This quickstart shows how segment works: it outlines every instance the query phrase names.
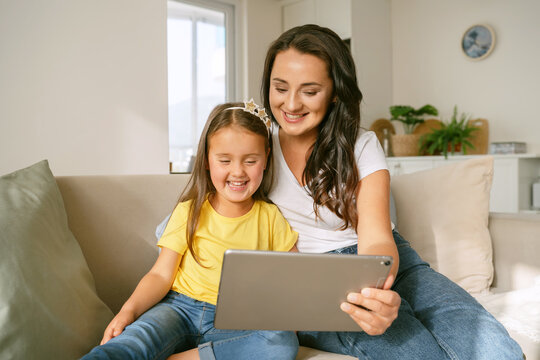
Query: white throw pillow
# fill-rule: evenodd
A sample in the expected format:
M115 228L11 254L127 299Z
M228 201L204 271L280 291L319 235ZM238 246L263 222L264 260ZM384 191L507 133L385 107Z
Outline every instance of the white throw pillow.
M488 156L459 162L429 170L392 177L391 183L392 193L395 199L397 214L397 229L418 253L426 261L436 270L448 277L472 294L480 294L488 291L493 279L492 246L488 228L489 206L489 198L493 173L493 158Z

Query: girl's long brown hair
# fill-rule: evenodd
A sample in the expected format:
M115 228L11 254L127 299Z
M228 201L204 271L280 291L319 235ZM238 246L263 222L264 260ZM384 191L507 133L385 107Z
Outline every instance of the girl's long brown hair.
M265 149L267 153L271 154L272 144L270 140L267 128L263 121L256 116L241 109L227 109L233 107L244 107L244 103L227 103L217 106L213 109L202 132L200 139L192 173L185 189L180 196L178 203L192 200L189 209L186 230L187 244L190 252L199 265L203 266L199 257L194 250L194 240L202 207L208 196L215 194L216 190L211 180L210 173L207 168L208 160L209 142L212 135L221 129L230 126L238 126L247 130L255 134L261 135L265 140ZM272 185L273 175L273 167L272 156L268 155L267 160L266 167L264 171L261 185L252 196L254 200L261 200L269 202L267 195Z
M315 25L304 25L287 30L269 47L265 61L261 92L265 108L270 109L269 95L271 83L271 72L277 54L291 48L305 54L311 54L323 60L327 65L328 74L333 82L335 102L330 104L328 111L320 125L318 135L306 164L303 174L303 179L314 202L314 212L318 216L318 206L325 206L343 220L342 230L351 226L355 231L357 226L356 194L359 178L354 151L355 145L360 129L360 105L362 95L358 87L354 62L349 49L336 33L329 29ZM269 112L274 122L275 117Z

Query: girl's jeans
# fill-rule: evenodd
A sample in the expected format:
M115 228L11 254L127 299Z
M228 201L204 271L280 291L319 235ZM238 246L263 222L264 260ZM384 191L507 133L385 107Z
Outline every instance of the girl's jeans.
M393 234L399 253L399 269L393 288L402 298L401 304L397 318L384 334L379 336L370 336L363 332L298 332L299 344L331 352L351 355L360 359L472 359L476 360L511 359L523 359L521 348L508 334L504 327L494 318L471 296L467 292L444 276L431 269L399 234L395 230ZM336 253L357 253L357 246L332 251Z
M163 300L138 318L135 322L125 328L122 334L112 339L104 345L96 347L81 359L114 359L122 360L131 359L135 360L146 359L165 359L172 354L198 347L200 359L295 359L298 349L298 341L295 332L218 330L213 327L215 306L211 304L195 300L182 294L170 291Z

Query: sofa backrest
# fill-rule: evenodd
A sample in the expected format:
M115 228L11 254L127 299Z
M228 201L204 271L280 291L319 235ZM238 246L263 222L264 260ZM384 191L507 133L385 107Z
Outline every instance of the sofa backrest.
M156 246L155 228L172 210L189 178L187 174L169 175L80 176L58 177L56 179L63 197L68 217L69 225L80 245L95 279L98 294L113 311L117 312L131 294L139 280L151 267L157 258L158 250ZM529 220L521 217L492 214L489 224L494 250L495 280L494 284L500 292L528 286L538 277L538 236L540 228L540 216L531 216ZM516 269L516 263L524 265Z
M95 279L97 291L102 300L116 313L131 294L139 280L151 267L157 258L158 250L154 233L156 227L166 215L172 211L182 190L190 177L186 173L173 175L132 175L110 176L80 176L56 177L64 202L68 217L69 226L79 243Z
M499 292L528 288L536 284L540 284L540 214L515 214L493 213L490 215L489 228L492 240L493 248L493 258L495 270L495 277L492 286L492 291Z

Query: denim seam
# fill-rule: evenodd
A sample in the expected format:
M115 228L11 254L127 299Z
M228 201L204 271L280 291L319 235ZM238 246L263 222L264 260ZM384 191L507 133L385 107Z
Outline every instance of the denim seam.
M356 350L354 352L355 355L353 356L355 357L359 356L356 354L360 354L363 356L362 358L358 357L358 359L369 360L371 359L361 348L357 346L355 342L351 340L349 336L347 336L346 339L348 344L347 348Z
M176 337L170 341L168 345L164 347L161 351L156 354L156 358L155 356L154 359L158 359L162 358L163 354L167 354L173 355L171 354L170 353L171 349L175 347L178 342L178 341L180 338L190 336L189 334L185 334Z
M198 347L197 347L199 354L199 358L201 358L201 355L206 355L204 354L210 353L207 355L212 358L210 359L216 360L213 343L211 341L198 345ZM207 356L204 356L205 360L207 357ZM201 351L202 349L202 353Z
M237 337L221 340L218 343L211 341L204 343L204 345L211 348L214 356L215 358L215 351L216 347L218 348L227 343L235 341L252 336L255 333L252 333Z
M177 336L169 342L169 344L164 347L160 352L155 355L157 356L153 359L158 359L160 358L165 354L169 353L171 350L171 348L175 348L181 338L191 337L200 338L200 334L192 334L186 333L188 334L182 334ZM172 308L177 312L179 311L173 307ZM203 314L204 312L204 306L203 308ZM195 342L198 342L198 338L197 341Z
M209 342L211 343L213 348L217 346L216 345L220 346L223 344L230 342L236 341L240 339L244 339L245 338L250 337L256 334L257 333L253 332L245 335L227 339L220 340L219 343L216 344L215 342Z
M203 332L202 330L203 322L206 310L207 310L206 305L203 304L202 315L201 313L200 322L198 328L199 333L202 334Z
M433 336L439 345L446 353L451 360L459 360L459 357L447 343L443 341L443 339L438 336L434 333L432 333Z

